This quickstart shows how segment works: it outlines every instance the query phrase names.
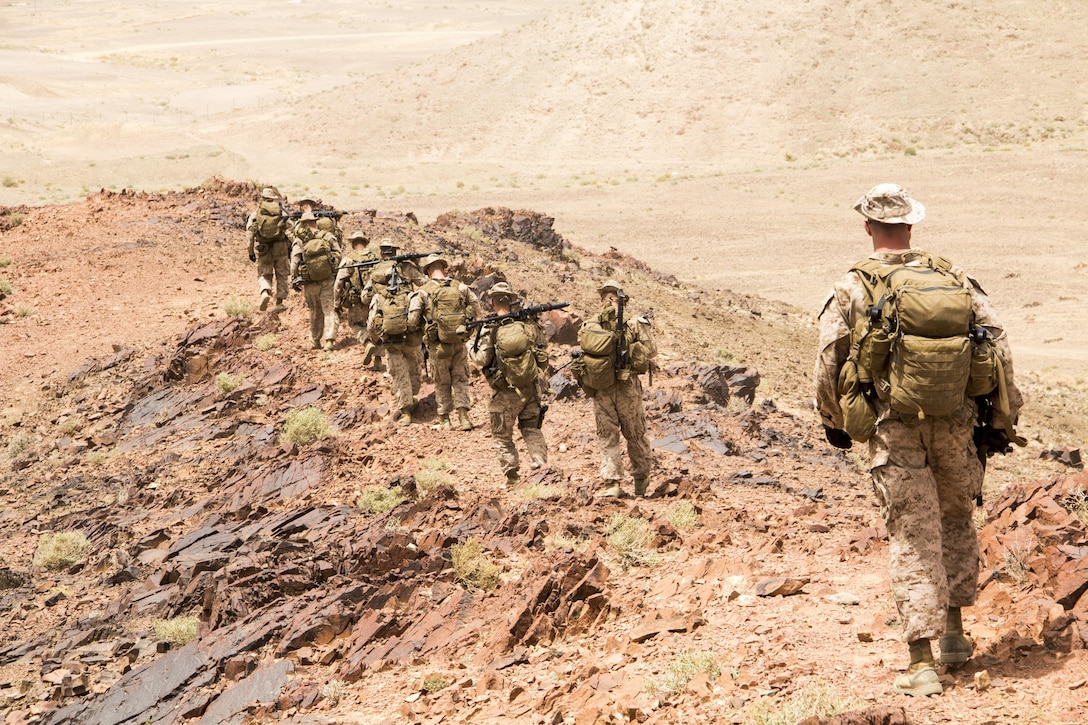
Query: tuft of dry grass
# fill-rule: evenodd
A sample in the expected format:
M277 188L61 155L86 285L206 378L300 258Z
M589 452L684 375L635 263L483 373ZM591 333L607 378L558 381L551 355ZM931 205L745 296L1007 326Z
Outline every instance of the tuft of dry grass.
M405 500L400 486L395 486L391 488L376 485L366 487L360 492L356 502L357 508L364 513L371 515L380 515L388 512Z
M254 340L254 346L258 351L265 352L275 348L278 344L278 336L274 333L267 333L259 336Z
M198 619L194 616L181 616L154 623L154 631L157 638L162 641L178 646L183 646L192 642L196 639Z
M498 587L500 583L500 568L489 560L478 541L472 537L464 542L451 547L452 560L455 574L458 580L468 589L489 591Z
M330 436L331 432L324 412L314 406L301 409L293 410L287 413L283 430L280 436L281 445L295 444L301 446L305 446Z
M246 377L243 373L233 374L225 372L220 372L215 379L215 383L218 390L221 395L228 395L239 387L245 381Z
M699 524L699 514L692 503L687 500L681 500L667 512L667 519L673 527L679 530L687 530L696 528Z
M253 314L253 304L247 301L232 295L223 305L223 310L227 316L241 318L247 318Z
M711 651L688 651L680 654L670 663L665 674L659 678L647 678L644 688L648 693L655 694L660 692L673 693L679 692L699 673L706 673L708 680L713 683L721 674L721 668L717 661L716 655Z
M89 550L90 542L82 532L76 531L48 533L40 535L38 547L33 558L33 566L48 570L55 571L63 570L81 561Z
M447 460L440 458L427 458L422 462L419 470L414 476L418 494L421 499L435 489L453 486L453 479L449 472L453 467Z
M780 696L759 699L749 709L748 714L752 725L791 725L810 718L827 719L841 713L860 708L865 704L849 696L840 695L831 685L820 681L811 681L788 699Z
M621 565L625 568L636 566L654 567L660 563L661 555L648 547L654 537L649 522L642 518L616 514L610 520L606 530L606 542L610 550L619 558Z

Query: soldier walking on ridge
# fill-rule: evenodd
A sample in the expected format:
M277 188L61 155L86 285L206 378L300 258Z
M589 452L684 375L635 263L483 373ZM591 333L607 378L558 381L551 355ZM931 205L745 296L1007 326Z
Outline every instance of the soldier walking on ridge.
M428 349L428 357L434 388L439 421L435 428L448 429L452 426L449 414L456 409L460 430L468 431L474 427L468 413L471 403L468 380L468 360L465 342L468 336L466 323L480 316L480 303L474 292L465 284L445 276L450 263L442 256L432 255L422 260L422 269L429 279L419 288L420 302L424 319L424 341Z
M873 487L889 537L891 587L911 656L906 673L894 680L894 692L915 696L935 695L944 691L934 665L965 663L974 652L962 625L961 609L976 602L980 558L971 502L980 500L986 455L1008 450L1010 441L1024 444L1012 428L1023 400L1013 380L1012 358L1002 325L979 285L948 260L911 248L911 228L925 217L925 208L897 184L878 184L856 202L874 253L859 262L835 285L819 316L820 333L815 370L816 403L828 442L837 447L849 448L854 440L868 443ZM940 660L935 659L930 641L939 637Z
M284 302L288 294L290 264L289 260L290 246L286 233L287 222L280 204L281 198L274 188L267 187L261 190L259 206L248 218L246 228L249 260L258 264L260 309L265 311L274 292L276 303L275 309L280 312L285 308Z
M508 319L481 329L472 345L470 355L473 363L480 367L493 392L488 406L491 435L507 485L514 488L519 482L519 455L513 440L514 425L518 426L530 457L530 469L540 469L547 461L547 444L541 429L541 391L539 377L539 365L548 363L543 332L533 320ZM508 315L518 306L519 298L506 282L498 282L484 295L497 316ZM534 357L531 366L522 365L525 350Z
M311 342L314 349L333 350L338 325L335 308L334 276L340 263L341 248L332 235L317 228L317 218L309 211L300 216L300 227L296 227L296 237L291 256L291 266L292 286L297 290L304 291L305 300L309 309Z
M646 496L652 461L652 451L646 428L643 388L638 374L648 371L652 358L656 356L656 345L652 337L650 321L647 317L625 318L625 306L629 298L615 280L609 280L597 290L601 297L602 309L595 319L585 323L579 333L581 357L575 361L574 375L593 402L597 433L602 459L600 471L603 483L598 495L604 497L621 496L621 480L623 476L622 441L625 440L636 497Z

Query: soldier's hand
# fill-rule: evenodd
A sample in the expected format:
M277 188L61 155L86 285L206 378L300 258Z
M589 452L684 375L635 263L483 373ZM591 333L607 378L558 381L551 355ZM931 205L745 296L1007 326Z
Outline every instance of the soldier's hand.
M252 262L256 262L257 258L257 256L255 252L251 250L250 250L248 254L249 260Z
M292 289L297 292L301 292L302 290L303 284L301 279L295 278L297 279L292 280L291 285Z
M833 428L824 424L825 437L830 444L837 448L845 450L852 448L852 440L848 433L842 430Z

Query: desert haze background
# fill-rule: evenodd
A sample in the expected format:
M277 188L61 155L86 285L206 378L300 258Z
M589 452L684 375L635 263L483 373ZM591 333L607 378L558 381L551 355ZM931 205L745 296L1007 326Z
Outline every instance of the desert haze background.
M424 224L447 210L497 205L545 211L567 239L596 252L614 246L686 281L783 300L815 314L832 280L867 249L852 202L873 183L897 180L927 205L929 216L916 231L916 244L959 261L983 282L1006 320L1020 368L1078 380L1088 371L1088 348L1081 338L1088 256L1083 240L1088 138L1088 3L1062 1L967 3L925 0L905 6L872 0L745 1L740 0L343 2L39 2L0 5L0 204L33 206L77 200L101 188L155 190L190 188L213 175L277 185L290 199L309 192L338 207L413 210Z

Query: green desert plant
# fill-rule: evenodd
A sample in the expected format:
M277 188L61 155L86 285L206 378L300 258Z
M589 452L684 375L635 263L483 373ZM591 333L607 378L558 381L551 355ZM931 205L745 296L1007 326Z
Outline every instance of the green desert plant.
M813 681L808 683L798 692L788 699L776 696L762 699L756 702L748 712L753 725L792 725L808 718L826 719L859 707L863 704L851 697L838 694L833 687L823 682Z
M220 372L215 379L216 386L220 394L227 395L237 389L245 380L246 376L242 373L232 374L225 372Z
M405 500L400 485L389 488L383 486L375 485L366 487L362 490L357 500L357 506L359 510L370 515L380 515L388 512Z
M154 625L154 631L157 638L162 641L178 646L183 646L192 642L196 639L197 625L198 621L196 616L181 616L170 619L158 621Z
M648 547L653 537L649 522L642 518L616 514L610 520L606 530L606 542L611 551L618 557L623 567L642 566L653 567L660 563L661 555Z
M699 524L699 514L696 510L694 505L688 500L681 500L667 512L667 519L674 528L681 530L696 528Z
M476 589L489 591L498 587L500 583L499 567L490 561L484 553L482 547L475 538L469 538L465 542L453 545L451 549L453 567L456 577L466 588L471 590Z
M449 487L453 485L453 479L449 472L452 467L449 462L441 458L427 458L421 464L420 470L414 476L418 493L421 499L434 489L442 487Z
M347 689L346 683L338 679L332 679L325 684L321 690L321 696L332 705L337 705Z
M38 546L33 558L33 565L47 570L56 571L64 570L82 560L90 547L90 542L82 532L76 531L45 533L40 536Z
M224 312L230 317L245 318L249 317L253 312L253 305L248 301L239 298L235 296L231 296L223 305Z
M278 343L278 336L274 333L267 333L257 337L254 342L254 346L258 351L265 352L276 347Z
M330 430L324 412L314 406L288 412L285 418L284 428L280 436L281 445L295 444L301 446L307 445L330 436Z
M721 674L721 668L714 653L710 651L695 651L681 653L669 665L666 673L660 678L648 678L644 687L650 693L664 692L675 693L681 691L699 672L705 672L709 681L714 682Z
M451 679L445 675L438 673L432 673L425 677L422 684L422 688L425 692L430 693L438 692L447 687L451 684Z

